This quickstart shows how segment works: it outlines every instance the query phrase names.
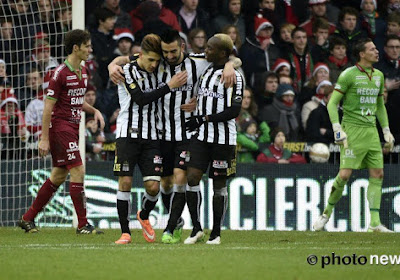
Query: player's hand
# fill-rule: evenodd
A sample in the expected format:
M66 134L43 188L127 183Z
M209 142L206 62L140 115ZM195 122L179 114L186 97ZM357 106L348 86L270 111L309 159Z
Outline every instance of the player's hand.
M103 116L100 111L96 109L94 115L94 120L97 122L101 121L100 122L100 129L102 132L105 126L105 122Z
M38 146L39 151L39 155L42 157L48 156L47 155L50 149L49 142L49 140L45 140L41 139Z
M399 88L400 86L400 80L392 79L385 79L385 85L388 91L394 90Z
M385 140L384 148L390 150L388 151L393 151L395 139L391 132L390 131L389 127L384 127L382 131L383 131L384 140Z
M185 70L186 71L182 71L174 75L168 83L167 83L170 89L177 88L178 88L184 85L187 81L187 71Z
M232 87L235 83L236 85L236 77L235 70L232 63L231 62L227 62L229 63L226 63L220 80L221 83L224 83L225 88L227 88Z
M347 135L343 130L340 124L338 123L334 123L336 124L332 124L333 129L334 133L334 140L336 144L341 145L343 145L345 149L346 148L348 147L347 140Z
M188 113L195 111L197 104L197 99L196 97L192 97L189 101L189 102L184 104L180 106L180 109L184 111L185 112L190 112Z
M206 122L205 116L192 116L188 118L185 124L186 126L186 130L190 131L188 132L192 132L194 131L198 128L205 122Z
M109 76L111 80L114 84L118 84L119 82L123 82L125 81L123 68L119 65L111 63L108 66Z

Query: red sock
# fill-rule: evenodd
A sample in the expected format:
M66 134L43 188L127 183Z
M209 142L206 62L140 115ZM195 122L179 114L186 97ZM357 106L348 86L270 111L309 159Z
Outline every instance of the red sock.
M80 228L84 226L88 223L86 216L86 199L84 191L83 183L78 183L70 182L70 195L72 199L74 206L78 219L78 228Z
M45 182L40 189L35 200L33 202L31 206L27 212L23 215L23 219L26 221L33 221L36 216L50 200L52 197L54 193L58 188L58 186L56 186L51 182L49 177Z

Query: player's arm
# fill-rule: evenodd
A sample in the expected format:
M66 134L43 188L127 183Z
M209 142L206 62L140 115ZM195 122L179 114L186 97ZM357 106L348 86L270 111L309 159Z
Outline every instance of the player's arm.
M105 122L102 113L97 109L90 105L85 101L83 104L82 108L86 113L94 115L94 118L96 122L100 121L100 129L103 130L105 125Z
M40 156L45 157L48 153L50 148L49 141L49 131L52 113L55 105L58 99L50 98L49 97L45 99L45 104L43 112L42 123L42 133L38 148L39 148L39 152Z
M383 95L382 94L378 96L377 101L377 106L376 115L379 122L382 128L383 133L385 142L386 142L384 147L390 150L391 152L393 149L395 140L394 137L390 131L387 113L384 103Z
M236 79L235 69L238 69L242 64L242 60L236 57L232 57L225 65L221 78L221 82L223 82L224 83L226 88L232 87L237 82Z
M237 78L238 83L233 86L232 91L232 96L230 102L230 106L223 111L219 113L207 115L203 115L193 116L189 117L186 123L186 129L189 131L194 131L204 123L207 122L224 122L236 118L240 113L243 94L243 81L241 75L237 73L236 80Z
M340 102L343 97L343 93L339 92L338 90L334 90L329 102L327 106L329 117L331 121L333 130L334 132L334 137L335 143L340 145L344 145L345 148L347 148L347 136L345 132L343 130L339 122L338 106Z
M177 88L185 84L187 80L187 71L182 71L174 75L166 84L159 88L143 94L143 92L138 85L130 70L130 64L124 65L123 71L125 76L125 80L124 85L127 91L131 96L132 100L141 106L148 104L157 100L171 91L171 89Z
M120 57L116 57L108 66L109 76L112 82L116 84L118 84L120 82L124 82L124 75L123 77L124 72L121 65L124 65L130 62L130 57L128 56L118 56Z

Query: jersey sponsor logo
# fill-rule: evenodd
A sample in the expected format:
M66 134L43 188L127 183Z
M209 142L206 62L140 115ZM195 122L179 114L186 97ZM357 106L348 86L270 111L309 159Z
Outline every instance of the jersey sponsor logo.
M79 82L74 82L70 83L66 83L67 86L75 86L79 84Z
M186 158L187 154L187 152L186 151L182 151L180 154L180 158Z
M77 79L77 76L75 75L71 75L73 76L66 76L66 80L72 80Z
M207 88L200 88L198 91L198 95L201 96L201 95L210 97L215 98L223 99L224 97L223 93L221 93L215 92Z
M356 80L363 80L368 78L365 76L356 76Z
M83 96L85 94L86 90L86 88L76 88L74 89L69 89L67 94L69 95L67 96Z
M129 169L129 163L125 161L122 166L122 171L127 172L129 172L130 167Z
M368 82L364 81L366 82L356 82L355 85L357 86L364 85L368 85Z
M133 90L134 89L136 88L136 84L135 83L131 83L129 86L129 88Z
M62 64L62 65L58 67L54 73L53 77L51 78L56 81L60 72L67 66L64 64Z
M54 90L48 89L47 92L47 96L53 96L55 94Z
M225 160L214 160L212 164L212 167L216 169L224 169L228 168L228 162Z
M377 102L377 97L371 96L361 96L360 99L360 103L363 104L376 104Z
M357 90L357 94L360 95L373 95L377 96L379 94L380 90L381 89L371 88L358 88Z
M193 85L191 84L187 84L185 85L184 85L180 87L172 89L171 88L171 92L180 91L191 91L193 89Z
M162 157L161 157L157 155L155 155L153 161L153 163L158 164L162 164Z
M69 142L69 150L68 148L66 152L68 153L72 152L79 151L79 148L77 143L75 142Z
M369 116L373 115L373 110L372 112L371 108L360 107L362 108L360 108L361 112L361 115L364 116Z
M344 152L344 157L347 158L356 158L356 155L355 157L353 149L345 149Z
M84 103L84 98L83 96L81 97L72 97L71 100L71 105L80 105Z

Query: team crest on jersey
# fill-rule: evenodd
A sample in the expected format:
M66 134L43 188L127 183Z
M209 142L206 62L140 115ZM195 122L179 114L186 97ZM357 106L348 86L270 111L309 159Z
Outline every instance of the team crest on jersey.
M375 84L379 89L381 84L380 77L379 76L376 76L372 78L375 80Z
M132 88L132 90L136 88L136 87L135 83L131 83L129 86L131 90Z

